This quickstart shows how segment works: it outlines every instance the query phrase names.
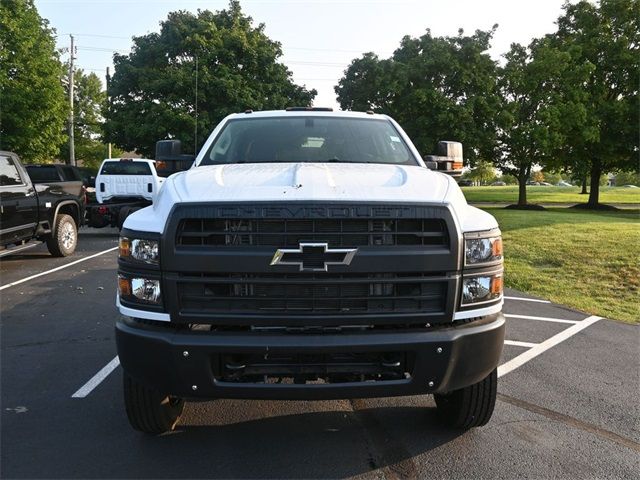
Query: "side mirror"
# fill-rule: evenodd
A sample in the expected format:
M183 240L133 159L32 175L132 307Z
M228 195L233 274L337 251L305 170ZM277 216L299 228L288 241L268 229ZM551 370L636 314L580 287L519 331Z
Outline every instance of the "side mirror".
M428 169L433 170L438 170L438 163L437 158L439 157L432 155L426 155L424 158L425 164Z
M96 177L92 175L88 177L87 182L87 186L93 188L95 188Z
M181 153L181 140L162 140L157 142L155 151L156 169L159 175L165 177L177 172L190 169L195 159L195 155L185 154Z
M171 158L176 157L181 155L181 140L161 140L156 142L155 151L155 160L163 160L167 158Z
M463 168L463 148L461 142L441 141L437 145L438 155L426 155L424 158L427 168L438 171L450 175L455 178L457 178L461 176Z

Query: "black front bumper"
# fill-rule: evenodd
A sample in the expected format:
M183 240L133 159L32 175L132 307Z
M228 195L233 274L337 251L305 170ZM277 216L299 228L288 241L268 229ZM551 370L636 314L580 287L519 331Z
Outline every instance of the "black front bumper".
M487 376L498 364L504 341L505 320L501 312L466 324L408 332L402 331L326 334L256 333L218 333L178 330L168 326L150 326L131 320L118 321L116 327L118 353L121 364L126 373L142 383L171 395L189 398L305 399L329 399L398 396L452 391L478 382ZM237 383L217 380L214 374L214 358L222 354L255 354L265 356L283 354L323 354L391 351L408 353L413 358L411 376L405 379L318 384Z

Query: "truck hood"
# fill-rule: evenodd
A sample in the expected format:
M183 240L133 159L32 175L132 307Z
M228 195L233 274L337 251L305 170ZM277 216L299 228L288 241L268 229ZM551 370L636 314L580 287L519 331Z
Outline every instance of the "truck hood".
M285 163L269 164L234 164L196 167L171 178L180 202L249 201L301 201L305 200L322 201L413 201L431 203L443 203L450 182L446 176L432 172L423 167L373 164Z
M175 203L223 202L275 202L279 201L350 202L366 202L438 204L447 204L453 211L463 232L485 230L497 227L497 222L490 214L468 205L461 190L452 177L417 166L403 166L372 164L343 164L280 163L276 164L234 164L214 166L200 166L173 175L168 178L154 199L153 206L135 212L126 219L125 227L134 230L161 233Z

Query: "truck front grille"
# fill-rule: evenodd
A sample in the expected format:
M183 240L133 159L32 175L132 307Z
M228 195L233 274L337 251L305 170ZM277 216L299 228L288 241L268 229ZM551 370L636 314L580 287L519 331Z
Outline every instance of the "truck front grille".
M447 246L449 241L446 224L442 219L427 218L423 219L241 219L200 219L186 218L181 221L177 229L176 247L208 246L258 246L291 247L298 246L300 242L321 241L335 247L342 246L354 247L371 246Z
M219 314L223 313L290 314L417 313L444 313L448 281L447 277L422 274L368 274L356 275L324 274L224 274L219 275L203 274L199 276L192 274L180 276L177 283L177 292L181 314Z
M164 299L173 321L189 324L250 328L259 327L313 328L318 327L423 325L450 322L455 306L455 293L459 279L459 237L454 217L447 206L403 203L319 202L227 202L175 205L161 240ZM314 258L313 246L306 246L302 265L273 260L282 249L302 250L302 245L311 243L323 244L320 258ZM328 262L328 249L357 249L349 263Z

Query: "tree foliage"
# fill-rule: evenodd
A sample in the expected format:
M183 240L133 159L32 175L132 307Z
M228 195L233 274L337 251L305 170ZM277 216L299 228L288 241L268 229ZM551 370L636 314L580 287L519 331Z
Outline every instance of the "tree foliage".
M494 167L492 163L487 161L479 161L468 173L467 178L474 181L478 182L482 185L486 185L492 182L496 179L496 172Z
M534 41L528 48L512 43L510 50L505 56L505 65L499 70L499 85L503 108L500 117L500 131L498 135L501 153L494 161L502 171L513 175L518 179L519 189L518 205L523 206L527 204L526 183L531 178L533 165L547 166L555 163L557 153L564 145L571 129L566 126L582 124L585 119L585 111L581 103L583 94L579 86L586 80L591 67L587 64L578 65L572 64L570 54L559 50L543 39ZM574 89L568 89L566 85L575 85Z
M584 0L575 4L565 3L564 13L558 20L558 32L548 37L549 41L557 48L569 54L571 58L570 67L587 63L591 66L590 74L583 83L577 85L565 84L565 91L570 92L580 89L583 94L580 105L584 112L584 120L575 124L566 138L562 151L565 164L584 168L584 162L588 164L591 179L589 205L598 206L600 177L603 173L618 169L637 169L639 146L638 140L640 102L638 89L640 82L640 0L601 0L598 5Z
M184 11L171 12L161 24L160 32L134 38L130 55L114 55L115 72L109 87L110 105L107 113L106 131L107 139L128 150L134 150L147 155L153 152L155 141L166 138L180 138L187 150L192 149L196 139L198 146L217 123L228 114L249 109L281 109L289 106L310 105L316 92L294 84L289 70L277 60L282 56L281 44L268 38L264 31L264 25L253 26L252 19L242 13L239 2L231 1L228 9L215 12L204 10L194 14ZM194 139L196 106L198 112L198 138ZM198 99L196 104L196 66L198 83Z
M631 185L640 186L640 172L636 171L635 172L631 171L621 171L616 173L615 180L615 185L618 186Z
M47 160L58 153L59 147L65 140L64 126L68 110L63 88L61 83L62 67L55 49L53 30L49 28L48 22L40 17L32 0L1 0L0 9L0 148L16 152L27 161L33 162Z
M500 177L500 180L504 182L508 185L517 185L518 183L518 179L513 175L506 173Z
M496 147L496 120L500 106L496 82L496 64L487 53L496 25L491 31L478 31L467 37L461 29L456 37L434 37L429 30L420 38L403 37L399 47L390 59L381 59L372 52L352 61L335 89L341 108L347 110L370 110L391 115L400 123L423 154L435 152L438 140L452 140L464 142L466 156L473 162L479 159L493 159Z

